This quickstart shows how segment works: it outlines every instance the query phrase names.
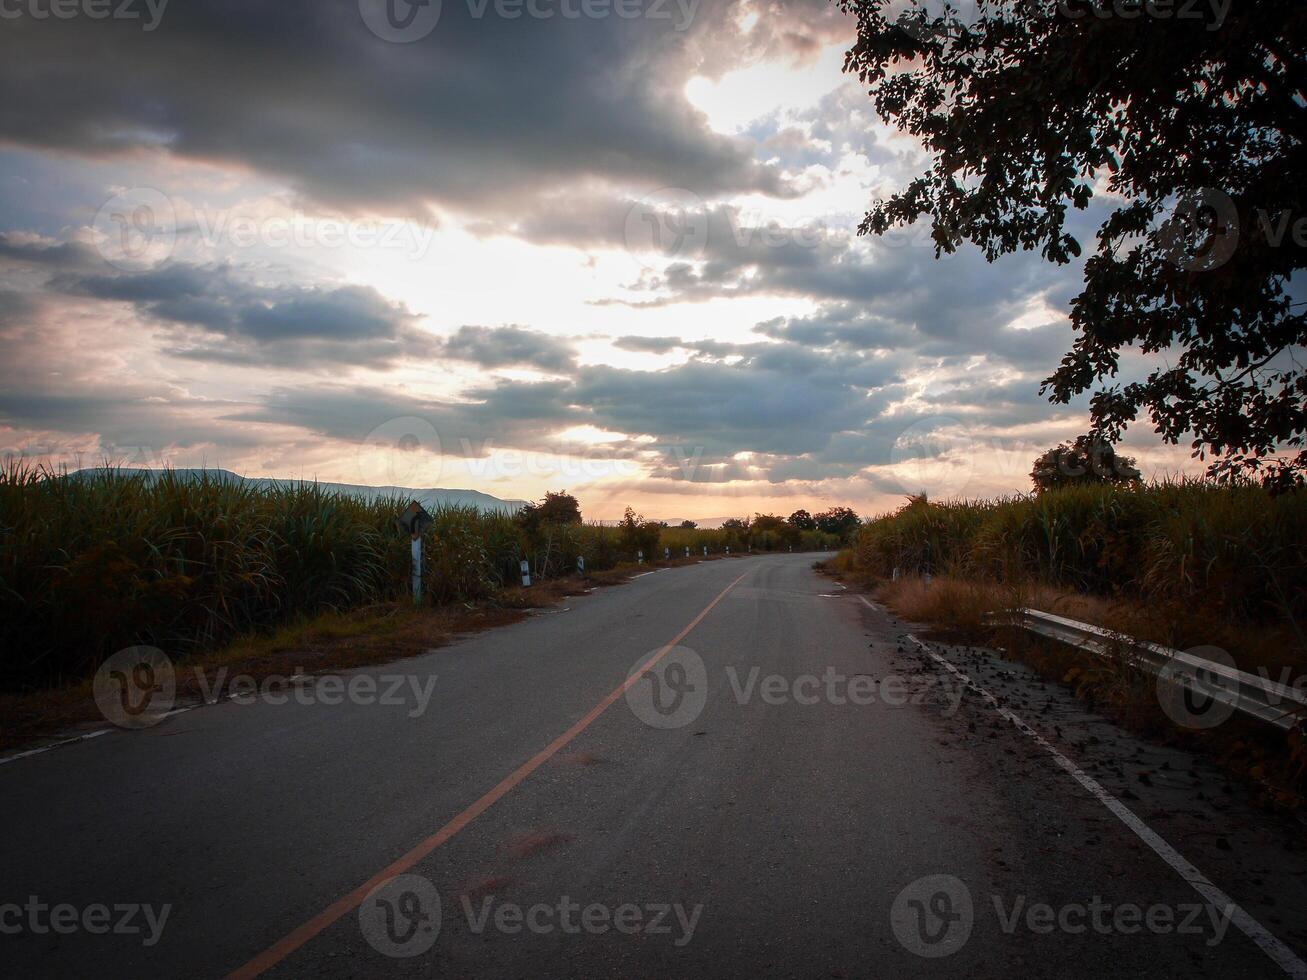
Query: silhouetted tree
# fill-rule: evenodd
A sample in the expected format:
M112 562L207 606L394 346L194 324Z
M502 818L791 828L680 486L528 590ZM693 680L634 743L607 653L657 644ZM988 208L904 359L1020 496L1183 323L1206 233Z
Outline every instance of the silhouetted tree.
M538 503L529 503L517 513L516 518L519 524L533 537L544 524L580 524L582 519L579 503L575 497L564 491L558 492L547 492L544 499Z
M841 541L847 541L861 524L860 519L853 509L846 507L834 507L815 515L814 519L818 529L826 533L838 536Z
M1036 459L1030 475L1037 492L1074 484L1095 483L1131 483L1140 481L1140 474L1132 457L1118 455L1110 443L1087 436L1082 436L1071 442L1064 443L1047 451Z
M1075 344L1042 388L1058 404L1098 387L1091 401L1091 434L1114 442L1143 413L1168 443L1189 436L1194 457L1211 458L1209 472L1221 478L1258 471L1271 486L1299 483L1307 466L1307 368L1293 353L1307 343L1307 302L1288 282L1307 265L1307 167L1303 101L1307 78L1303 49L1307 9L1300 0L1272 0L1220 5L1163 6L1132 0L986 0L982 2L902 6L894 0L839 0L841 8L857 16L859 35L844 64L866 84L880 120L918 139L931 155L930 169L869 211L858 230L876 234L928 219L937 256L972 241L991 260L1017 250L1039 250L1051 263L1066 264L1081 256L1083 245L1068 226L1068 209L1085 210L1098 193L1107 212L1084 266L1084 290L1070 303ZM1155 356L1147 378L1115 384L1123 350Z
M815 530L817 526L816 522L808 511L800 509L792 513L788 519L788 521L792 526L801 531L808 531Z

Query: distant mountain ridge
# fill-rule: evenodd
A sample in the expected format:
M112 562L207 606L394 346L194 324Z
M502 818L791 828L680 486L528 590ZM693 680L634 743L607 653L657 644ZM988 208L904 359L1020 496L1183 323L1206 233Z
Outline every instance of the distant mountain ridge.
M110 471L120 475L139 476L154 479L166 472L186 478L207 478L243 484L258 489L301 484L315 484L325 490L355 496L369 501L381 498L394 497L416 500L429 509L443 505L472 506L484 511L514 512L527 504L525 500L503 499L475 490L440 488L411 488L395 486L378 487L302 479L248 478L221 468L180 468L167 471L147 468L125 467L95 467L76 470L70 476L83 478Z

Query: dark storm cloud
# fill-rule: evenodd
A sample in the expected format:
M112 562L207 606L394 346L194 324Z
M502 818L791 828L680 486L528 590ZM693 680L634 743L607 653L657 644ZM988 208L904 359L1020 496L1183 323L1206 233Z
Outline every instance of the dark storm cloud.
M745 38L737 32L737 0L701 0L688 26L678 17L501 18L492 4L475 17L470 4L448 0L434 31L414 44L387 43L368 31L355 0L280 0L194 0L170 5L155 31L125 20L8 19L0 36L0 87L10 95L0 105L0 137L15 144L101 155L143 150L238 164L282 180L307 195L337 205L421 210L431 202L507 211L526 195L592 180L692 187L704 195L740 191L791 194L783 172L756 162L749 141L716 134L684 97L683 84L693 72L715 73L767 52L797 51L847 30L832 5L808 2L773 5L773 19Z
M252 280L253 272L222 264L202 266L178 262L148 272L120 275L60 275L51 280L49 288L70 296L131 304L144 317L177 328L168 337L164 352L184 358L242 364L288 364L309 369L334 364L381 365L432 354L436 348L430 337L415 326L416 317L400 304L391 303L370 287L347 285L266 285Z
M708 479L741 452L760 454L752 466L755 479L766 479L772 456L799 457L820 452L836 432L861 430L903 391L893 365L847 355L825 356L779 344L754 344L737 363L698 360L660 371L630 371L599 365L579 367L569 379L532 383L504 380L467 391L459 401L425 399L368 386L303 386L278 388L260 407L231 416L234 421L293 425L336 439L359 439L391 418L423 418L436 429L445 452L476 457L495 447L568 452L564 430L583 423L627 435L626 441L605 447L605 452L650 458L657 472L678 473L680 479Z
M174 447L184 449L205 445L220 445L229 450L255 447L260 443L253 434L213 420L210 414L222 405L184 397L180 392L142 386L105 385L95 390L79 384L76 390L50 390L23 383L0 393L0 419L8 426L45 432L84 433L98 435L99 451L112 454L113 450ZM5 451L23 452L22 447L5 447Z
M575 366L576 351L570 342L554 336L514 325L500 327L462 326L440 344L444 356L466 361L488 368L512 366L527 366L553 372L563 372Z
M621 336L613 340L613 345L620 349L637 352L664 354L683 346L683 342L679 338L665 337Z
M88 269L104 266L103 261L92 247L73 241L52 243L31 239L24 240L10 232L0 232L0 260L8 260L7 264L18 263L58 270Z
M0 329L28 321L40 308L41 302L36 295L20 291L0 288Z
M443 453L458 456L483 456L491 448L504 447L544 449L557 431L584 420L584 413L566 403L568 386L562 382L527 383L506 383L470 392L464 401L439 401L367 385L279 387L266 396L259 407L232 414L230 420L296 426L327 437L344 440L363 440L369 432L395 418L419 418L429 423L438 433Z
M993 363L1005 362L1027 369L1050 368L1070 347L1073 335L1068 324L1057 322L1027 329L1011 327L1006 320L1020 310L1019 297L1004 305L1006 316L959 309L953 298L940 296L937 308L932 310L929 301L905 302L897 308L892 304L828 304L811 316L765 321L754 328L756 332L772 338L815 347L849 350L886 350L915 355L931 363L949 365L981 355Z

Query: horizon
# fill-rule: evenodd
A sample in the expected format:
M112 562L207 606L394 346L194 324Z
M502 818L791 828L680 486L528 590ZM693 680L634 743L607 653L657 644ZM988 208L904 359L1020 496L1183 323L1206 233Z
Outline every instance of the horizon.
M171 471L187 471L230 475L239 479L283 483L308 483L369 490L395 490L416 493L472 493L490 497L500 503L525 505L538 502L543 498L511 498L499 497L474 487L435 486L431 487L387 484L356 484L305 476L284 477L274 476L252 476L221 466L167 467L159 469L107 463L96 465L80 465L76 469L66 468L51 474L59 476L73 476L113 470L116 474L159 473ZM681 515L641 514L647 520L675 525L688 519L702 527L710 528L724 521L741 518L748 520L756 515L763 514L787 518L801 509L814 513L826 508L799 505L788 513L755 512L707 515L695 518ZM623 516L589 516L584 499L578 498L583 520L588 523L619 524ZM571 494L570 490L565 487L554 489Z

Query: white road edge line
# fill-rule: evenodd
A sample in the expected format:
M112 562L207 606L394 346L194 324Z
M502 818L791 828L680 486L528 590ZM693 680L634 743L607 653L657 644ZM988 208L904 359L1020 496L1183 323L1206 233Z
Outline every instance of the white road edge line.
M1224 908L1233 923L1294 980L1307 980L1307 965L1287 946L1271 933L1146 824L1118 799L1106 791L1101 785L1014 713L1002 705L994 695L973 681L950 661L933 650L917 636L909 633L909 637L938 663L958 677L964 685L987 701L997 712L1048 752L1061 767L1120 820L1210 904L1218 909ZM859 599L871 609L878 608L860 594Z
M43 746L0 758L0 766L9 763L46 752L58 747L87 740L107 734L114 729L101 729L77 736L57 741Z
M649 571L632 576L632 580L647 576L648 575L653 574L653 571Z

